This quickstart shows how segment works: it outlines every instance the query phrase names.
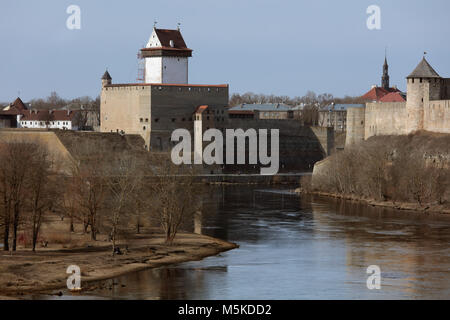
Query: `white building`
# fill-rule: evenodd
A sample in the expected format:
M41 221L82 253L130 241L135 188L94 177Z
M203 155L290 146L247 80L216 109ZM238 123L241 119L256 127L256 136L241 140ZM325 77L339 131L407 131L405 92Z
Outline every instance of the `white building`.
M145 83L188 84L188 58L192 56L192 50L187 47L179 29L177 30L159 29L153 28L153 31L145 48L141 49L141 54L145 61Z
M17 116L17 128L46 128L53 129L74 130L78 129L76 118L78 111L62 110L24 110L21 114Z

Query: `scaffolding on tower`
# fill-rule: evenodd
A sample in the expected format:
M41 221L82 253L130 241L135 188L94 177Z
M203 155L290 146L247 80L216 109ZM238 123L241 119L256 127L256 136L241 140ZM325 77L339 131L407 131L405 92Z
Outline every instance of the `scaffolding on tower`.
M145 60L140 50L137 54L138 64L138 70L137 79L135 79L139 82L145 82Z

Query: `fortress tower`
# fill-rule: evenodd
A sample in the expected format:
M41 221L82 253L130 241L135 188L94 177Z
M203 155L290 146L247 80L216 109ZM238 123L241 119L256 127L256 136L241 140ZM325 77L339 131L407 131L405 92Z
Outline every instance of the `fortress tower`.
M179 29L175 30L153 28L153 31L145 48L141 50L141 54L145 61L145 83L153 83L188 84L188 58L192 56L192 50L187 47Z
M407 78L407 90L406 113L407 118L406 121L406 131L408 133L424 129L424 106L428 104L430 100L439 100L441 97L441 91L442 79L438 74L431 66L424 57L411 74Z

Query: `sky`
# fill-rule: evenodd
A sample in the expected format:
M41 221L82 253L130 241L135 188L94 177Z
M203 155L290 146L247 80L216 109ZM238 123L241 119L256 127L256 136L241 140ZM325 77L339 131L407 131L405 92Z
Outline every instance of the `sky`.
M386 47L391 84L406 90L405 77L414 69L426 51L428 61L441 76L450 78L450 18L450 0L415 1L399 0L317 0L311 1L291 0L226 0L144 0L110 1L104 0L42 0L38 1L2 0L0 4L0 102L10 102L19 95L24 101L48 96L53 90L66 99L84 96L96 97L100 92L102 75L107 67L115 83L135 83L138 72L137 52L148 42L155 20L158 28L175 29L181 22L181 30L188 47L194 50L189 63L189 82L195 84L230 84L230 94L249 92L280 95L301 96L310 90L319 93L330 93L337 97L362 95L374 84L380 84ZM81 30L67 29L66 22L70 15L66 11L70 5L80 6ZM366 22L370 15L366 11L371 4L380 7L381 29L369 30Z

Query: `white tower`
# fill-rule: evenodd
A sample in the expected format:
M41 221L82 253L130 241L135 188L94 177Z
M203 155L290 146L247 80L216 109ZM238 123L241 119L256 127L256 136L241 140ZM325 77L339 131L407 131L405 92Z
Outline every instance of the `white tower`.
M153 31L145 48L141 50L142 56L145 60L145 83L161 83L184 84L188 84L188 58L192 56L192 50L187 47L179 29L175 30L159 29L153 28Z

